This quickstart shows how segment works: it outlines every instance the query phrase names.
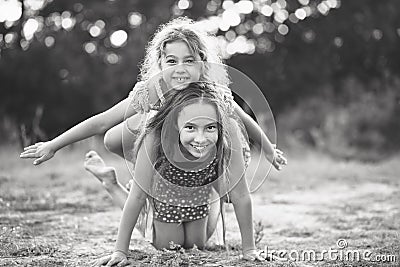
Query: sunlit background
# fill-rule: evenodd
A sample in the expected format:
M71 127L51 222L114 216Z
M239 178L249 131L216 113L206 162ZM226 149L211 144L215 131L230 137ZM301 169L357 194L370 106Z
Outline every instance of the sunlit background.
M243 0L237 1L225 0L109 1L0 0L0 115L2 142L23 144L52 137L92 114L108 108L127 95L136 80L146 44L158 25L178 16L187 16L197 21L201 27L218 36L220 51L228 64L243 72L256 82L270 103L276 117L281 143L288 147L309 146L342 157L358 157L364 159L377 159L384 153L390 154L400 148L400 121L395 117L399 110L400 32L400 3L395 0L380 1L300 0Z
M204 12L206 16L201 16L198 20L201 26L211 33L216 34L220 32L219 41L224 57L228 58L236 54L253 54L256 50L260 52L274 52L274 46L272 42L268 42L264 39L249 39L247 36L249 31L256 36L261 36L264 32L277 34L276 41L280 40L290 32L286 21L295 24L311 16L328 15L329 11L340 7L340 0L325 0L318 3L307 0L299 0L295 8L289 9L289 5L285 0L271 1L257 1L243 0L235 2L230 0L222 1L211 0L207 2ZM22 16L23 4L28 19L23 22L22 33L23 39L19 42L23 50L27 50L35 34L39 34L45 28L51 27L55 31L61 30L70 31L76 26L89 33L92 38L104 38L106 43L116 48L126 46L130 30L117 30L106 33L106 22L101 19L92 22L84 19L85 10L82 3L73 3L73 12L67 11L50 13L47 17L40 16L40 11L54 1L36 0L19 1L15 0L0 0L0 22L4 23L5 29L10 28L19 23ZM171 8L171 16L179 16L186 15L184 11L192 9L193 2L189 0L178 0ZM136 11L132 11L125 18L131 29L137 28L146 21L144 15ZM10 32L2 36L1 40L6 48L11 47L17 40L17 32ZM96 41L84 43L83 48L89 55L96 52ZM51 35L44 37L46 47L52 47L56 41ZM107 56L104 58L110 63L115 65L118 61L116 57ZM311 39L312 34L307 34L304 38ZM245 18L250 14L256 17L250 19Z

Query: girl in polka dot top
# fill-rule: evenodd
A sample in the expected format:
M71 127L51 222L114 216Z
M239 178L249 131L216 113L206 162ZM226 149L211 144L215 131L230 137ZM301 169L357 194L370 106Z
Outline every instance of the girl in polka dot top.
M232 201L239 226L242 240L243 256L248 259L263 259L255 247L253 231L252 203L245 177L245 166L243 154L230 152L241 149L240 134L235 130L238 126L236 119L229 114L223 100L212 85L205 83L191 83L187 89L166 95L165 104L149 121L144 132L137 140L138 151L136 151L135 180L124 207L114 252L111 256L107 256L99 260L101 264L126 262L131 234L137 222L141 210L146 202L146 198L150 200L153 218L153 244L157 249L170 248L170 241L185 248L192 248L195 244L199 249L203 248L207 240L206 228L210 204L213 200L211 192L216 191L220 197L226 196Z

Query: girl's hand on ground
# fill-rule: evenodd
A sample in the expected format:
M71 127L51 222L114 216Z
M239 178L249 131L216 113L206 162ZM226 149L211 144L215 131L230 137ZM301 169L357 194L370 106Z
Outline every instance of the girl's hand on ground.
M128 260L127 261L127 256L123 253L119 251L117 251L112 254L113 255L105 256L95 261L92 265L92 267L103 266L115 266L119 267L126 266L130 264Z
M249 250L243 251L243 260L252 261L265 261L265 255L263 255L263 251L256 249L251 249Z
M37 159L32 163L35 165L39 165L39 164L52 158L56 152L51 143L51 141L47 142L40 142L30 146L24 148L24 151L20 154L20 158L32 158Z

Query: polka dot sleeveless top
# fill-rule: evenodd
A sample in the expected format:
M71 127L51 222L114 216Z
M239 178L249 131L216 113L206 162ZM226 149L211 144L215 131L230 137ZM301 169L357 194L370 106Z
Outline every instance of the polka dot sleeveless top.
M187 222L205 218L209 212L209 206L208 202L210 197L211 187L210 183L217 179L217 160L214 158L207 166L202 169L194 171L186 171L179 168L164 159L158 165L159 174L164 178L158 179L154 187L154 197L153 201L154 209L154 219L162 222L175 223Z

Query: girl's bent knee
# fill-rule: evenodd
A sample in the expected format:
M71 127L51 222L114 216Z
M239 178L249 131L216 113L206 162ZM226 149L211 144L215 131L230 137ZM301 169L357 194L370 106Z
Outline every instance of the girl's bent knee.
M108 151L112 152L113 153L119 153L121 145L119 139L115 137L112 130L108 130L105 134L104 139L104 145Z

